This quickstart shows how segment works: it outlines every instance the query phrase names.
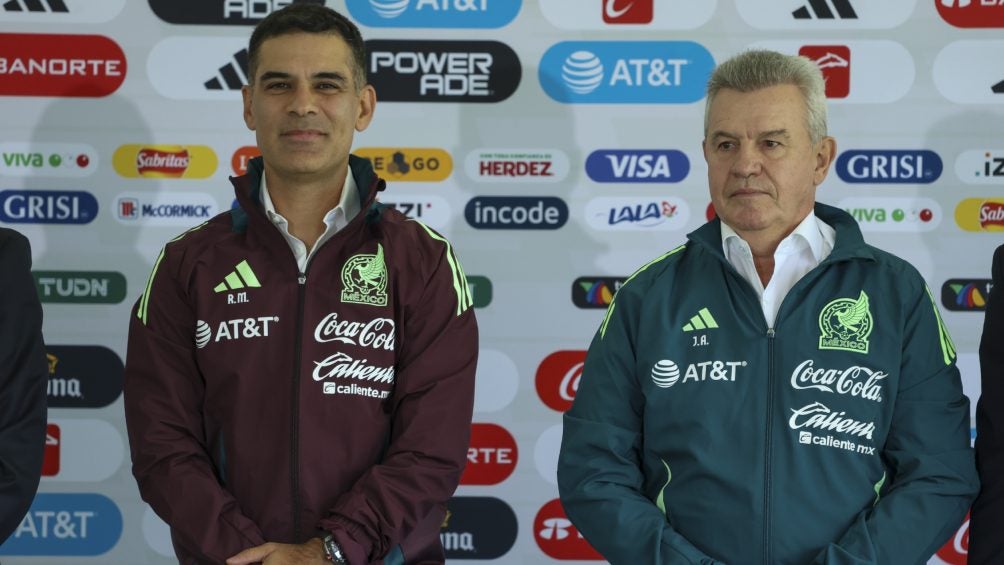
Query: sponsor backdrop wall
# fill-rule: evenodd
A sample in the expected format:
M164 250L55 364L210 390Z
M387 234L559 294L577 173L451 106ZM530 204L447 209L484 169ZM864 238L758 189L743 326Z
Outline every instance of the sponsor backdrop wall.
M452 238L470 276L482 337L470 462L441 534L451 560L541 563L598 559L561 512L555 478L562 414L574 397L585 349L615 290L638 266L678 244L710 215L701 149L704 82L714 63L753 45L803 54L817 61L828 78L831 132L838 139L839 157L817 198L851 211L872 243L897 253L918 267L938 299L957 346L966 390L974 402L979 393L978 345L992 249L1004 240L1004 43L1004 4L999 0L437 0L328 0L328 5L351 14L369 40L369 72L379 96L375 122L356 142L356 153L368 157L390 184L381 198ZM252 24L287 0L0 0L0 224L25 232L33 244L34 273L44 306L50 368L48 437L41 491L17 532L0 549L2 563L170 563L172 554L166 527L140 499L130 472L121 396L128 316L164 241L232 205L233 194L226 177L241 172L255 145L242 121L239 87L245 81L246 43ZM967 543L965 526L931 561L963 564Z

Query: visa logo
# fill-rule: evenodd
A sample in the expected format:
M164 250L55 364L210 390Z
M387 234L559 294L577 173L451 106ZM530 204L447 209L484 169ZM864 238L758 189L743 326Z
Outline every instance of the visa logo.
M839 155L836 165L838 176L846 183L899 184L930 184L939 178L943 169L943 164L940 158L935 152L928 150L849 150Z
M593 152L588 156L585 165L587 174L592 181L602 183L623 182L673 183L682 181L689 174L690 166L689 160L683 152L676 150L609 150L601 149Z

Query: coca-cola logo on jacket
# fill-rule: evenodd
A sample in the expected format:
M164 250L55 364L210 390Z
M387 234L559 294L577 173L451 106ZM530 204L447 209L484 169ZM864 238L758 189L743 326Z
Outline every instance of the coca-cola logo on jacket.
M576 394L586 355L586 351L580 350L564 350L551 353L541 363L536 372L535 383L538 394L543 403L554 410L561 412L567 411L571 406Z

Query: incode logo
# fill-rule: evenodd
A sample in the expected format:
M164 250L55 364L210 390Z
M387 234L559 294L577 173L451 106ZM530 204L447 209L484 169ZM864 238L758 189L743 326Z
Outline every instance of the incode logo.
M3 4L3 10L7 12L23 12L21 11L36 12L68 13L69 11L63 0L10 0Z
M828 4L827 0L809 0L808 4L793 11L792 14L795 19L837 19L858 19L857 14L848 0L830 0L834 8L832 10Z
M206 89L211 90L240 90L243 85L247 83L248 61L248 53L247 49L243 49L233 55L231 60L227 63L219 68L218 75L208 80L204 84Z
M573 53L565 59L562 69L561 76L566 86L573 92L577 94L589 94L598 88L603 81L604 69L601 61L596 55L588 51L582 50Z

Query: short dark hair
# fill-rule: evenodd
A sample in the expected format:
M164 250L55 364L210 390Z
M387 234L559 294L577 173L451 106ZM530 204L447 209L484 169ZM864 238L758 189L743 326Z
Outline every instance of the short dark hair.
M316 3L302 1L291 4L271 13L257 24L251 36L248 49L248 84L253 84L257 68L259 51L262 43L266 40L275 37L295 33L328 33L341 37L350 48L353 62L353 75L357 91L367 83L365 46L358 27L346 17L332 9Z

